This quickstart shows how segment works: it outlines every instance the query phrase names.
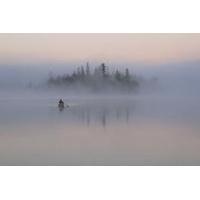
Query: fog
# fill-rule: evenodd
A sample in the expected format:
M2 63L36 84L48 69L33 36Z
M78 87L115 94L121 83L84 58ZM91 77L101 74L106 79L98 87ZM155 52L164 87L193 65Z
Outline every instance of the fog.
M50 74L61 75L65 73L71 73L80 63L69 64L63 63L48 63L5 65L0 65L0 142L0 165L199 165L200 138L199 131L200 107L199 101L200 73L199 62L170 63L157 65L147 65L135 63L108 63L110 72L116 68L123 70L128 66L131 74L135 74L140 81L140 88L135 92L114 91L95 93L81 91L81 87L74 91L63 88L49 88L46 84ZM57 105L59 98L62 98L65 104L65 108L60 110ZM152 86L151 82L152 78L157 80Z
M130 73L138 76L145 80L149 80L153 78L157 78L157 87L148 92L148 84L141 83L140 93L146 92L159 93L163 95L165 94L170 95L198 95L199 91L200 83L200 62L194 61L180 63L171 63L150 65L138 63L108 63L110 73L117 68L124 70L127 66L130 70ZM13 92L17 90L26 90L34 92L41 89L43 93L51 92L57 92L55 91L50 91L44 86L50 74L57 75L62 75L66 73L72 73L74 69L82 65L81 63L57 63L30 63L8 64L0 64L0 86L1 92L5 92L9 90ZM93 66L98 66L99 63L94 62L90 64ZM30 86L34 86L35 90L31 90ZM66 89L64 93L67 93Z

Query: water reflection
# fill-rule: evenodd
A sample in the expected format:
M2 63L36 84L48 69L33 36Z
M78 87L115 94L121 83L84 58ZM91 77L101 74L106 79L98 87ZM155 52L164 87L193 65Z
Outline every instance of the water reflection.
M138 100L132 99L128 100L95 100L71 99L65 100L69 106L60 111L56 103L56 99L7 101L8 102L0 101L0 165L43 165L147 165L158 165L199 164L200 138L200 128L199 121L200 117L199 100L174 99L170 100L144 98ZM9 104L9 108L5 106L5 103Z
M64 107L59 106L58 108L61 113L64 109Z
M81 123L86 125L89 126L95 124L99 124L105 128L106 128L106 126L110 124L119 122L122 123L124 122L128 124L132 118L135 108L135 103L133 102L114 103L104 102L97 102L93 103L89 102L91 103L84 103L80 105L80 104L70 106L70 107L59 111L64 111L64 114L62 120L65 120L66 124L69 121L77 123Z

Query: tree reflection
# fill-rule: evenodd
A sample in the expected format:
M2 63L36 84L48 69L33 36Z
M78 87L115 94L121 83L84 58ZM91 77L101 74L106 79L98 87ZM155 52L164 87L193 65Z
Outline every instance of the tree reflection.
M135 107L133 103L122 103L116 104L118 103L111 104L102 103L100 104L88 104L71 107L65 111L65 120L68 119L71 121L75 122L79 122L88 126L95 125L96 123L101 124L104 128L110 124L115 123L119 121L123 121L127 123L129 123L132 118L132 114L134 110L134 106Z

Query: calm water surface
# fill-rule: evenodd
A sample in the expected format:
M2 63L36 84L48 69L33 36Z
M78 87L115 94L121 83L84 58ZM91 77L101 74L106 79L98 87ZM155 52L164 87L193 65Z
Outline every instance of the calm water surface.
M18 98L4 98L0 99L0 165L200 165L200 98L188 97L178 97L147 96L145 97L113 97L107 98L99 97L89 98L67 97L63 100L69 104L69 108L60 111L57 106L57 98L30 97Z

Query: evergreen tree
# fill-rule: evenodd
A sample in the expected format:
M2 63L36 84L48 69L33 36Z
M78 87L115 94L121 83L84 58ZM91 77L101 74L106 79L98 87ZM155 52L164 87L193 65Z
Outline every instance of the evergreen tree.
M83 66L81 66L81 78L84 79L85 75L85 71Z
M103 63L98 67L97 66L94 70L94 74L90 72L89 62L88 64L87 62L85 70L83 66L76 68L78 69L71 74L65 74L61 76L54 76L51 74L49 75L48 84L50 86L64 86L69 87L79 85L89 88L96 91L99 90L105 90L108 85L108 88L113 87L113 89L120 90L123 88L123 90L131 90L139 86L139 80L137 77L130 75L129 70L128 68L125 69L125 73L121 73L118 69L110 75L109 75L108 71L108 67ZM103 88L102 86L103 83Z
M89 76L90 76L90 70L89 63L87 61L86 68L86 75Z
M125 70L125 79L128 83L130 80L130 76L129 69L127 67Z
M104 63L101 64L101 69L103 78L107 77L106 76L106 67Z
M115 78L117 81L121 81L121 75L119 71L117 69L115 73Z
M79 66L77 69L77 74L79 78L81 75L81 71ZM75 72L74 71L74 73L75 73Z

